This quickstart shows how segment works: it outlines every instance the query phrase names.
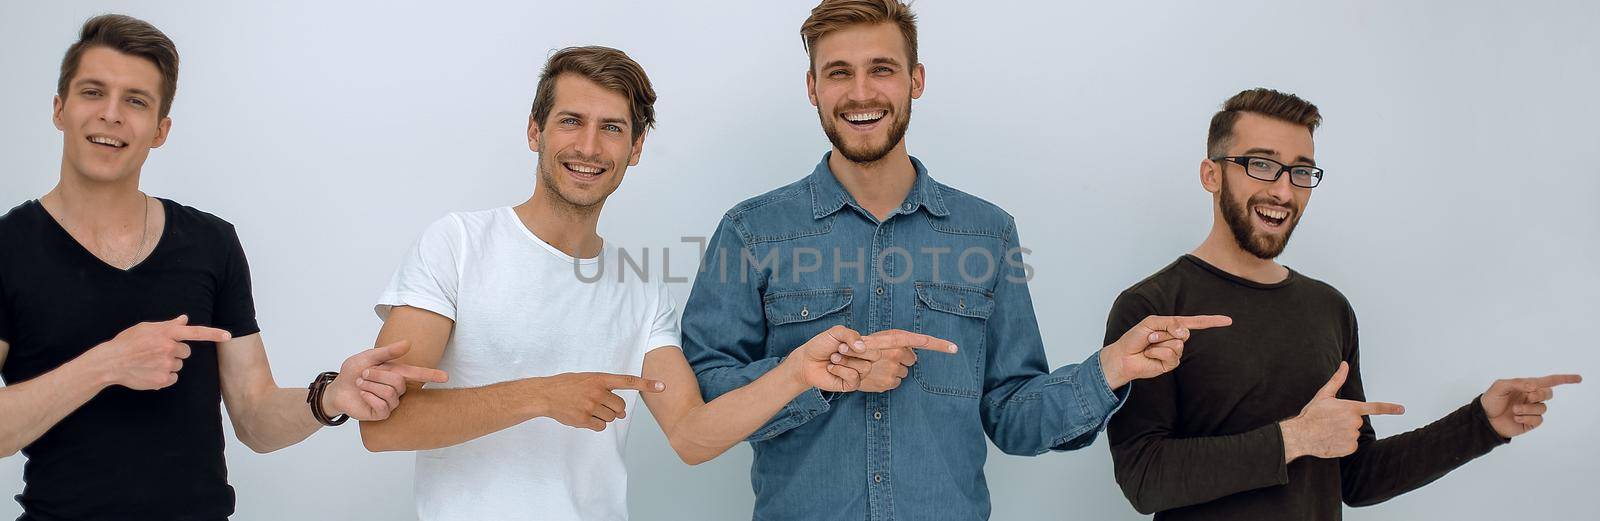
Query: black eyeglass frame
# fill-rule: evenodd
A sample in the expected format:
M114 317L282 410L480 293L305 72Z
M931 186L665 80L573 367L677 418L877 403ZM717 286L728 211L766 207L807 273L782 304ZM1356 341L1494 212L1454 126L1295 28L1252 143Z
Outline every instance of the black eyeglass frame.
M1290 183L1294 186L1308 189L1317 187L1322 180L1325 171L1319 167L1307 165L1287 165L1274 159L1257 156L1219 156L1219 157L1208 158L1213 161L1233 163L1245 168L1245 172L1250 178L1268 182L1275 182L1286 172L1290 172ZM1265 178L1252 174L1249 164L1251 160L1265 161L1279 166L1270 178ZM1309 170L1310 177L1314 180L1309 186L1296 182L1296 177L1291 170L1304 169Z

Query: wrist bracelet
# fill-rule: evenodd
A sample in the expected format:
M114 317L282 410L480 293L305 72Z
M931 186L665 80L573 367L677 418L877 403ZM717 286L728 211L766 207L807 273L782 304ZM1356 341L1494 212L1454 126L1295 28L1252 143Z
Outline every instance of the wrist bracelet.
M338 377L339 373L335 372L325 372L318 375L308 387L307 402L315 419L324 426L337 426L346 422L349 418L348 414L341 414L333 418L328 417L321 406L322 397L327 386Z

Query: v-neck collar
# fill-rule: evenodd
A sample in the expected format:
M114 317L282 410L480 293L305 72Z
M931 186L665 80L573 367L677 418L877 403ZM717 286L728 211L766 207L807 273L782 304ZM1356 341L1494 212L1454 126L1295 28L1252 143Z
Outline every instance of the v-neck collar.
M109 270L124 273L132 273L146 265L160 253L171 228L172 218L172 202L158 197L150 197L160 203L164 218L162 228L148 254L132 266L126 269L119 268L110 264L93 253L75 237L70 234L55 217L47 211L40 200L34 199L29 202L49 224L48 226L57 232L80 253L86 256L95 263Z

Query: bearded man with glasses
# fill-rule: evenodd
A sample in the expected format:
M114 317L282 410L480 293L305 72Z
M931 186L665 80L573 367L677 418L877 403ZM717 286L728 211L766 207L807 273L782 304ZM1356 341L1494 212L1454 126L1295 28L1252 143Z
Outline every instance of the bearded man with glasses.
M1200 163L1201 184L1213 197L1213 228L1199 248L1120 294L1111 311L1106 336L1109 342L1146 315L1223 314L1234 318L1233 326L1190 339L1181 366L1142 383L1107 426L1117 481L1136 510L1162 520L1223 519L1333 520L1341 517L1341 501L1352 506L1374 505L1427 484L1468 461L1540 425L1554 386L1582 381L1576 374L1499 380L1472 401L1434 423L1407 433L1378 440L1366 415L1404 413L1401 405L1366 401L1361 380L1356 318L1350 304L1336 288L1275 263L1304 212L1312 191L1325 176L1314 160L1313 133L1322 120L1316 107L1295 95L1255 88L1231 97L1211 121L1206 159Z

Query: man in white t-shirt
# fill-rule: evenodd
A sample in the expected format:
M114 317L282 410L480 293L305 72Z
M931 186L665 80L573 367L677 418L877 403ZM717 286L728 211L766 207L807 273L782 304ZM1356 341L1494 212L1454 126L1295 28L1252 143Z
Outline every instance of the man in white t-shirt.
M638 390L682 460L693 465L715 457L753 432L797 396L810 390L854 391L871 372L872 363L917 348L954 351L949 342L898 330L864 337L842 326L817 334L768 374L709 403L703 401L694 373L679 349L678 315L670 295L661 281L623 276L594 277L604 259L616 259L616 247L597 236L596 225L606 198L619 187L627 167L638 163L646 130L653 124L654 93L641 67L619 50L601 47L565 48L550 57L539 83L528 129L529 148L538 153L536 189L520 206L450 214L429 227L399 268L375 308L385 322L378 343L410 340L412 349L402 362L449 371L449 387L414 388L400 399L406 405L385 421L361 423L363 441L371 451L418 450L414 491L420 519L626 519L626 479L623 455L631 406ZM873 379L904 377L901 371L876 371Z

